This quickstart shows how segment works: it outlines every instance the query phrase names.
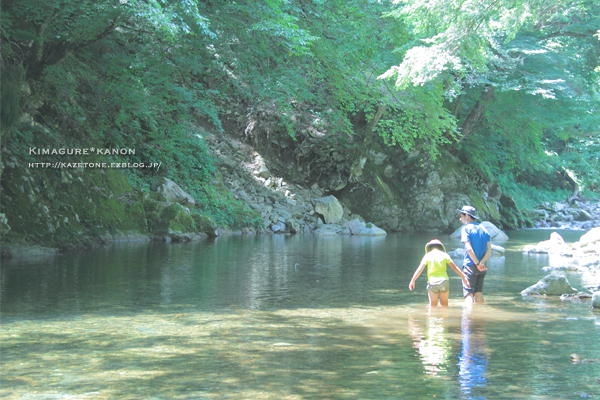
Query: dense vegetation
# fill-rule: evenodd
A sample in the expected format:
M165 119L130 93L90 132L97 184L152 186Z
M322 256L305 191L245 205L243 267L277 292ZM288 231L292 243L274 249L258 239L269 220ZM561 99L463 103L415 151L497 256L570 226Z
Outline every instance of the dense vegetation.
M243 0L239 1L155 0L86 1L82 0L3 0L2 5L2 145L13 150L74 144L139 149L133 161L168 161L162 173L181 182L219 222L230 225L249 220L233 199L223 199L210 183L214 165L195 127L204 126L222 133L231 122L263 109L278 113L280 127L295 137L296 115L300 111L325 121L330 135L355 134L369 126L389 145L401 146L406 152L423 148L434 160L443 151L451 152L513 194L521 206L568 195L579 187L589 196L600 190L599 86L600 82L600 6L596 0L512 0L456 1L407 0L400 2L365 0ZM143 186L151 183L143 171L129 170L130 178Z

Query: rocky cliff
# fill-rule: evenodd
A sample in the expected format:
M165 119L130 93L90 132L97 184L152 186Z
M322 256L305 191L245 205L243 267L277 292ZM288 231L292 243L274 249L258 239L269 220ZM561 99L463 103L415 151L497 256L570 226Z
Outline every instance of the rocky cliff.
M488 181L447 152L442 152L435 161L418 148L408 153L397 147L388 146L358 123L355 135L331 134L327 123L308 113L299 113L294 135L279 123L276 115L268 112L244 114L236 111L226 123L226 134L211 132L210 128L196 128L209 147L217 167L213 174L213 185L234 198L254 222L239 231L278 233L314 232L324 234L379 234L378 227L388 231L406 231L451 232L459 226L457 210L465 204L475 205L482 217L505 229L517 228L527 223L509 195L503 193L496 183ZM142 240L156 238L167 240L191 240L220 233L234 227L219 226L204 212L205 208L176 183L158 175L150 187L137 187L120 169L100 167L110 159L101 155L78 157L66 155L61 161L89 164L58 168L31 164L42 160L29 154L26 146L2 149L2 184L0 224L4 253L16 245L38 245L69 248L112 240ZM324 202L330 201L337 209L335 217L326 216ZM21 124L36 124L29 118L22 118ZM175 168L175 160L166 160Z

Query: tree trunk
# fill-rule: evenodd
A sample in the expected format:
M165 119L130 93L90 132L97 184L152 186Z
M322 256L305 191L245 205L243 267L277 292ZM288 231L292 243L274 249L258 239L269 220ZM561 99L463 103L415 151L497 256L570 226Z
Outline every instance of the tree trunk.
M494 90L492 86L486 85L484 89L481 94L481 99L477 101L473 108L463 123L461 127L461 137L458 142L459 144L475 130L478 125L481 121L485 113L485 103L491 99L493 95Z
M361 151L362 155L366 150L372 140L373 130L381 118L387 107L386 105L380 105L377 110L373 118L367 125L365 131L365 136Z

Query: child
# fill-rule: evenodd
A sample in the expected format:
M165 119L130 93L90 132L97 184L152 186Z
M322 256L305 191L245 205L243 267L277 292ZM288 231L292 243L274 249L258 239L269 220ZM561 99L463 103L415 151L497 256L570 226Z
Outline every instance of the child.
M439 296L441 307L448 307L449 287L448 276L446 270L448 264L462 279L465 286L469 287L469 281L462 271L458 268L451 258L445 251L444 245L438 239L434 239L426 244L425 249L426 253L414 274L409 284L409 290L415 289L415 282L427 265L428 284L427 285L429 301L429 308L437 307Z

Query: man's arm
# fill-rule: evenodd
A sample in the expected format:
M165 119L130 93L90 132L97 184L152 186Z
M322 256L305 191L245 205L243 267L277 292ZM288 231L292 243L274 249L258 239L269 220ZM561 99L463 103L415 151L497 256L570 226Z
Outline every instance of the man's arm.
M485 253L478 265L477 268L481 271L486 271L487 269L486 265L485 264L487 260L491 257L492 251L491 242L487 241L487 248Z
M464 241L465 248L468 254L475 265L479 265L479 261L476 255L475 254L470 241L466 241L465 243Z

